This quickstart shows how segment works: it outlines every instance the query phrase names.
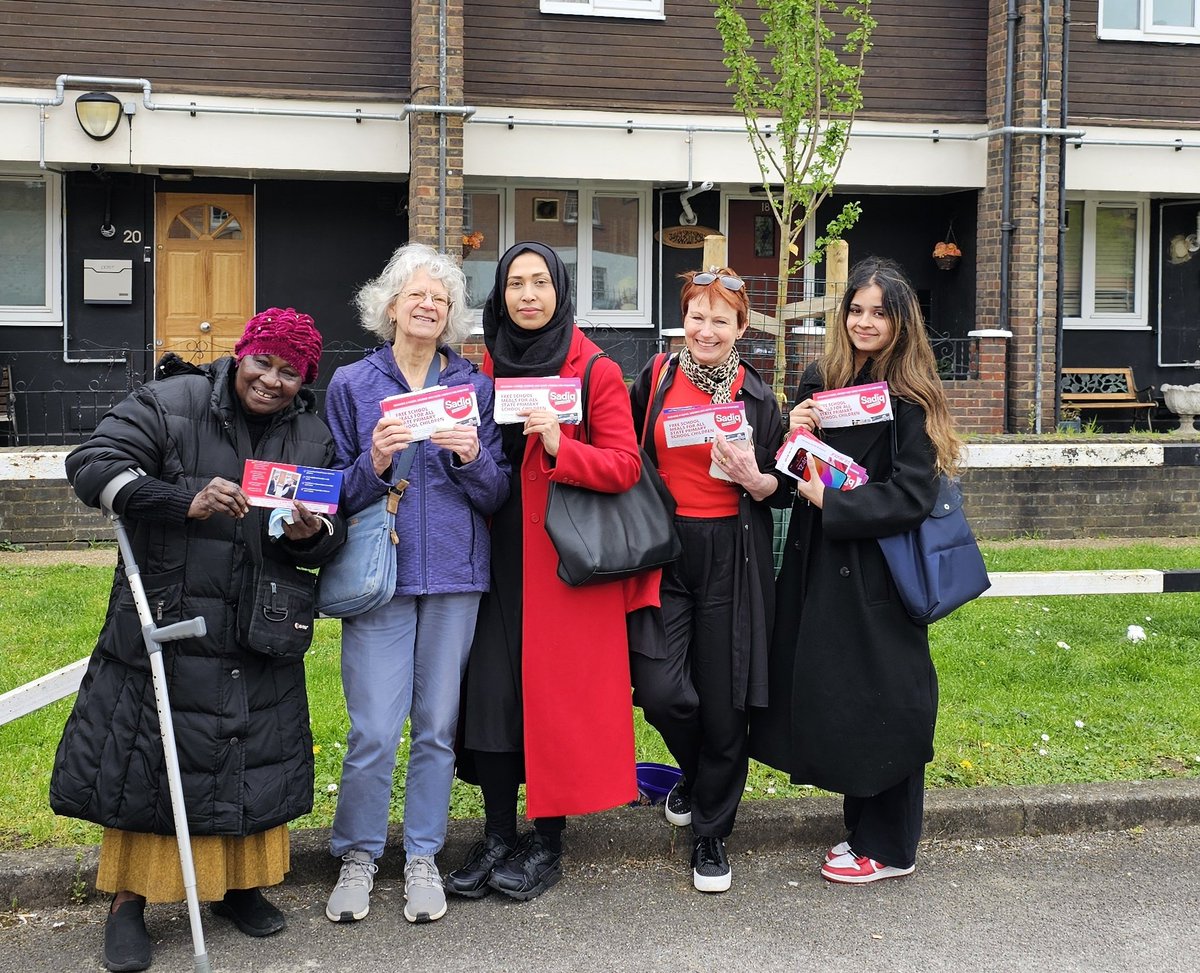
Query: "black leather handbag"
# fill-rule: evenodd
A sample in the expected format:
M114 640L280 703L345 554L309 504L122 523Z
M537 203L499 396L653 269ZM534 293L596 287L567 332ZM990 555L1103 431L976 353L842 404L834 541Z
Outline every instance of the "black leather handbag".
M545 514L545 526L559 556L558 577L568 585L578 586L622 579L649 570L666 566L679 557L681 546L674 528L675 503L643 448L641 471L638 481L627 490L619 493L608 493L551 482ZM588 441L588 387L593 363L605 353L599 352L588 361L581 384L581 397L583 405L582 441Z

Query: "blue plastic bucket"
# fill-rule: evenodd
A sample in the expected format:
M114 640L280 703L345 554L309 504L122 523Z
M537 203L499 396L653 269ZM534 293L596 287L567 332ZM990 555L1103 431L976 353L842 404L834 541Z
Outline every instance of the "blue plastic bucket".
M682 776L681 770L675 766L646 762L636 764L636 774L638 789L644 800L650 804L655 805L663 803L671 789Z

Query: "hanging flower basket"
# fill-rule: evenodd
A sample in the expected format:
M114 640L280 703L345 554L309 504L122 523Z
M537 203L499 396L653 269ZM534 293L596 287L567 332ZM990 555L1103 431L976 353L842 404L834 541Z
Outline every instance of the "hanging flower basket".
M954 239L952 225L948 230L947 239L934 245L932 256L937 267L942 270L951 270L957 265L961 258L962 254L961 250Z

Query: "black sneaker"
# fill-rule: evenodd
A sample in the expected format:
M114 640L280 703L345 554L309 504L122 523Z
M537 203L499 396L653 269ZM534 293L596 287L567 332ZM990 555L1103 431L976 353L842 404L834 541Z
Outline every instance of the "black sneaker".
M148 969L151 961L151 942L144 923L145 900L125 900L115 911L110 911L106 921L103 956L105 967L111 971L138 971Z
M685 827L690 826L692 819L690 792L685 779L681 777L672 787L667 796L664 806L665 819L671 824L678 827Z
M492 870L488 883L490 887L520 901L526 901L536 897L558 882L562 876L561 862L562 852L553 852L548 848L542 835L535 831L522 838L513 854Z
M725 892L731 887L731 872L723 838L702 836L695 839L692 861L694 887L700 892Z
M279 932L285 928L287 922L282 912L263 897L260 888L251 889L229 889L221 902L212 902L211 909L214 914L230 919L242 933L254 937L266 937Z
M485 834L484 839L471 848L463 865L446 875L444 885L446 891L459 896L474 899L484 897L489 891L488 881L494 868L510 856L514 850L503 838L493 834Z

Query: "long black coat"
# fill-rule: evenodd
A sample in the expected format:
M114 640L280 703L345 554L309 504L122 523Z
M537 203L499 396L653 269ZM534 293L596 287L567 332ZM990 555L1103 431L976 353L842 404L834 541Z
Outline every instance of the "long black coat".
M202 614L208 627L205 637L166 643L163 654L172 707L189 828L193 834L244 835L263 831L307 812L312 807L313 759L303 662L275 660L242 648L235 639L238 596L248 561L243 532L265 529L261 508L253 508L242 522L220 514L182 524L124 519L150 606L158 626ZM50 787L50 805L58 813L129 831L174 834L174 828L149 664L127 578L118 565L104 624L57 751ZM102 489L119 473L138 466L148 475L197 492L216 475L240 483L245 458L236 445L238 427L245 425L230 382L233 360L228 357L200 370L178 364L184 373L149 383L120 403L101 421L92 437L67 457L67 474L81 500L95 507ZM313 410L312 394L303 389L291 406L277 414L261 438L254 457L328 468L333 460L332 434ZM330 559L344 540L344 521L338 516L336 533L298 544L263 539L263 556L314 567Z
M777 582L777 614L769 668L769 707L751 714L751 756L792 775L794 780L845 794L871 797L921 769L931 758L937 703L937 678L929 653L927 628L912 621L901 604L876 538L915 528L929 513L936 498L934 449L924 427L924 410L916 404L892 398L898 445L894 475L890 422L824 431L824 440L868 469L870 482L850 492L825 490L823 511L798 498L792 514L781 572ZM796 401L802 401L822 387L814 365L803 375Z

